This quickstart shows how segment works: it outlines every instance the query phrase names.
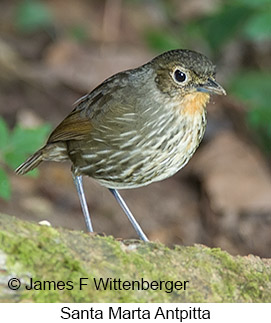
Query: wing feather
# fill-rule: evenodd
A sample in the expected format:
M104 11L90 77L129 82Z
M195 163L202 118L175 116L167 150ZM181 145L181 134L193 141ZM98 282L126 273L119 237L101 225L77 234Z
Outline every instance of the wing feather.
M75 110L69 114L56 128L51 134L48 140L48 143L51 143L59 141L80 140L85 139L90 133L92 129L92 126L91 121L88 117L84 116L81 115L81 111L79 110Z

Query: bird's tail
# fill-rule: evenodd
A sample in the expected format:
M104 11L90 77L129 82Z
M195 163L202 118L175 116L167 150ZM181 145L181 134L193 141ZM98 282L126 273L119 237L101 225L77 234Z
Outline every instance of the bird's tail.
M31 156L15 170L16 173L20 175L23 175L28 172L32 170L38 166L43 160L43 148L39 150Z
M65 142L59 142L55 143L48 143L36 152L31 156L14 171L19 175L23 175L37 167L42 161L53 161L60 162L65 161L69 159L67 152L67 146Z

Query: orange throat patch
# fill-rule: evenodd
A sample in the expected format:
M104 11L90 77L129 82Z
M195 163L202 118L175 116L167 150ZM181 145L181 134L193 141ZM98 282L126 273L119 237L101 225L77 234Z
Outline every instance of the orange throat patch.
M185 95L182 99L180 104L181 108L181 112L182 114L194 116L194 115L203 113L207 103L208 103L210 98L210 94L201 92L196 92Z

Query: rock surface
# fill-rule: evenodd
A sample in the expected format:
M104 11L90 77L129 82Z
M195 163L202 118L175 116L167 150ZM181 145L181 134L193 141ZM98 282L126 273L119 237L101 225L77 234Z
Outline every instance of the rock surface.
M234 257L219 249L211 249L201 245L197 245L189 247L177 246L171 250L162 244L154 242L144 243L134 240L117 241L112 237L103 237L95 235L88 235L78 231L71 231L39 225L17 219L8 215L0 214L0 302L7 302L271 302L271 260L254 256L240 257ZM186 285L186 289L170 291L171 282L166 286L162 282L162 290L137 290L96 290L93 278L97 280L110 278L129 282L143 279L148 282L157 281L189 281ZM12 278L18 278L22 286L17 290L9 290L8 281ZM28 290L31 277L35 283L36 289ZM80 289L80 278L89 278L81 281L86 284ZM58 281L58 288L54 287Z

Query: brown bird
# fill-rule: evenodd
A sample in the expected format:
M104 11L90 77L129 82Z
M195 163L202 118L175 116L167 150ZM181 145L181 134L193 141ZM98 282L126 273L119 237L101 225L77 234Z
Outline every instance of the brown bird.
M43 161L55 161L60 162L68 160L72 161L72 173L85 219L88 231L93 232L91 221L82 184L82 175L88 175L110 190L128 217L141 239L148 242L147 238L118 192L117 189L135 188L168 178L174 174L187 164L202 140L206 126L206 112L205 108L211 94L226 94L224 89L215 81L215 67L209 59L203 55L194 51L181 49L166 52L158 56L149 62L137 68L121 72L110 77L88 94L77 101L74 109L56 128L51 134L46 144L16 169L17 174L24 174L38 166Z

